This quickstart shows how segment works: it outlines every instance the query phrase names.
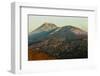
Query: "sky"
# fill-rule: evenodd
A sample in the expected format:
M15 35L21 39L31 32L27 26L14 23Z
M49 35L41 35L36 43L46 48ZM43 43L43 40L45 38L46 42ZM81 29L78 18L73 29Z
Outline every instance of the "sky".
M29 32L31 32L40 26L44 23L46 22L55 24L56 25L59 27L61 27L65 26L70 25L81 28L82 29L86 31L88 30L88 18L86 17L71 17L65 16L67 17L63 16L50 16L36 15L30 15L28 16L29 18L28 17L29 21L28 19L29 23L28 21Z

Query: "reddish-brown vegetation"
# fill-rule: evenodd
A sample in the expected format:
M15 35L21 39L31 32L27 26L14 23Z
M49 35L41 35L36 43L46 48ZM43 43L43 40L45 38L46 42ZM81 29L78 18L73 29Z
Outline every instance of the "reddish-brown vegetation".
M28 59L29 61L34 60L44 60L57 59L55 57L51 56L46 53L42 51L38 50L34 51L36 50L33 51L33 49L29 49L28 52Z

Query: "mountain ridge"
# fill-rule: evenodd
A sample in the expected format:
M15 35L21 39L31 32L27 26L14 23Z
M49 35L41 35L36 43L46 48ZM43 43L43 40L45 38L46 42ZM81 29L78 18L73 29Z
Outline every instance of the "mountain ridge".
M70 39L76 39L80 37L80 39L82 35L82 37L87 35L87 32L82 30L81 28L80 30L80 28L69 25L61 27L59 27L56 25L52 23L43 23L41 26L32 32L30 34L28 38L29 38L29 44L38 41L36 42L41 41L45 40L43 39L52 38L56 38L60 39L58 38L67 39L65 38Z

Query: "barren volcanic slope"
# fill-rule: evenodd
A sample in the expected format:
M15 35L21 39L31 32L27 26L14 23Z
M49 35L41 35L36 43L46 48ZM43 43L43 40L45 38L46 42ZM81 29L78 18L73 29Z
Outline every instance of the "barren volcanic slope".
M79 28L72 26L68 25L63 27L58 27L54 24L50 23L45 23L38 28L32 32L30 33L28 39L29 37L28 45L29 49L28 47L28 59L31 60L40 60L55 59L66 59L81 58L87 58L88 56L87 45L88 47L87 38L87 32L84 31Z

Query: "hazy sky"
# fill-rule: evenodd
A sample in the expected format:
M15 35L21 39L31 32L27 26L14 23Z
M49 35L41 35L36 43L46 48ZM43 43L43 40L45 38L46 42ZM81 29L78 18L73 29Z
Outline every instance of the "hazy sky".
M36 15L38 16L33 15L29 15L29 32L33 31L34 30L43 24L44 22L53 23L59 27L70 25L78 27L86 31L88 30L88 18L82 17L67 17L53 16L40 16Z

